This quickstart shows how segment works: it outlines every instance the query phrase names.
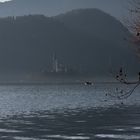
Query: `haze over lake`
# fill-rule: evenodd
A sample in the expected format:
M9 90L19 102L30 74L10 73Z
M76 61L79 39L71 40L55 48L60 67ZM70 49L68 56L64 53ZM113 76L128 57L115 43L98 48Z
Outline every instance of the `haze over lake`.
M116 100L109 97L106 97L106 93L110 92L114 92L116 87L121 86L117 84L97 84L88 87L84 85L80 84L62 84L60 85L52 84L50 85L36 85L6 86L0 86L0 135L1 139L8 140L24 140L28 139L41 140L47 139L56 140L68 139L70 140L74 139L78 140L83 139L96 139L94 140L103 139L112 139L123 140L128 139L132 140L136 139L140 139L140 122L139 118L140 116L139 107L140 103L139 96L139 88L137 89L132 97L124 101L124 105L121 105L121 101Z
M0 140L140 140L140 93L140 48L139 50L140 42L140 5L139 0L132 1L132 3L127 0L34 0L17 0L5 1L0 0Z

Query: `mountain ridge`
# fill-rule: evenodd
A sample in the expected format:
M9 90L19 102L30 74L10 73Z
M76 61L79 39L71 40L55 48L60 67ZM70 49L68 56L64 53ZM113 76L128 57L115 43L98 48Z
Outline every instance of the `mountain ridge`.
M113 5L114 5L114 10L109 8L106 3L103 7L103 2L102 0L98 1L100 0L80 0L58 0L60 1L56 0L12 0L12 1L1 3L0 4L0 15L1 17L10 16L20 16L32 14L43 14L47 16L53 16L57 15L61 13L65 13L66 12L74 9L87 8L99 8L109 13L113 13L114 16L118 17L118 15L116 15L115 9L118 10L121 9L119 10L123 9L119 7L122 5L118 5L119 4L114 1L113 3L112 0L108 0L108 4L109 3ZM116 9L116 6L117 4L118 9ZM115 6L114 3L116 3L116 4ZM120 12L119 17L121 14ZM111 10L106 10L109 9Z
M4 18L0 18L0 64L1 68L0 71L1 73L11 71L19 73L21 72L34 73L41 73L41 71L47 70L51 69L52 58L52 54L55 52L60 63L65 65L78 71L82 71L83 74L91 73L97 75L108 75L110 67L109 65L110 57L112 62L111 66L118 69L121 65L125 66L127 70L134 74L139 68L139 61L136 57L131 47L133 47L130 43L123 39L124 37L128 36L127 29L117 20L107 14L103 12L100 12L100 17L96 17L97 14L92 14L98 11L94 9L82 10L82 12L80 8L78 16L74 14L76 13L71 12L73 18L71 18L66 14L60 17L48 17L41 15L35 15L15 17ZM97 28L100 32L100 26L104 26L102 22L100 23L95 20L103 19L105 23L106 22L111 24L105 26L104 30L105 36L99 32L93 30ZM92 25L87 28L83 30L83 28L89 24ZM79 25L79 21L81 25L79 29L75 24ZM67 17L72 24L68 24ZM79 18L79 19L75 20L75 16ZM89 17L85 16L88 12ZM112 33L112 28L113 29L113 36ZM106 37L108 39L103 39ZM82 19L82 21L78 20ZM118 37L118 39L115 38Z

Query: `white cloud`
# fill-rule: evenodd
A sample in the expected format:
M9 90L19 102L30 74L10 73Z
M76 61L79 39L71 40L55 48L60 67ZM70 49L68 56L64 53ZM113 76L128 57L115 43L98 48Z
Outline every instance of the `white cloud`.
M0 2L3 2L10 1L12 0L0 0Z

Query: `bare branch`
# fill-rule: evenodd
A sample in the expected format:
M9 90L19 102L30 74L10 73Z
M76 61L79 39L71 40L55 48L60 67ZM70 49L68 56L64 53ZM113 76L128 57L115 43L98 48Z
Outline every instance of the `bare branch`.
M128 91L123 89L120 89L120 91L117 87L115 91L115 92L110 93L106 94L113 98L120 99L118 100L126 99L132 95L135 90L140 84L140 71L138 75L139 76L137 81L129 81L127 80L127 76L125 72L124 72L122 67L121 67L118 74L113 77L120 83L126 85L134 85L134 87L133 87L129 90ZM111 74L114 75L112 72L111 70Z

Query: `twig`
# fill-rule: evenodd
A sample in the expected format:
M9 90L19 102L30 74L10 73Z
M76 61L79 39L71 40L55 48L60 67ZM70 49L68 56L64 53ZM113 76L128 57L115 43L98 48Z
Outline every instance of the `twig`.
M117 93L114 94L114 95L110 93L108 94L110 97L120 99L118 100L126 99L132 95L135 90L140 84L140 72L139 75L139 80L137 81L132 81L134 82L128 81L126 79L126 75L123 71L122 67L121 67L119 72L120 73L116 75L118 76L114 76L116 80L123 84L128 85L135 85L131 90L127 91L121 90L119 92L117 88L116 91L117 89ZM112 72L111 70L111 74L114 74Z

